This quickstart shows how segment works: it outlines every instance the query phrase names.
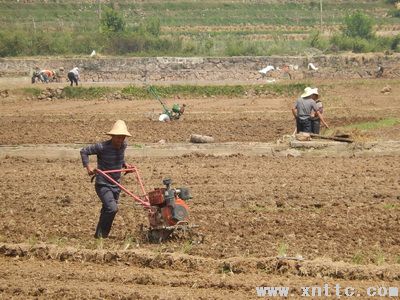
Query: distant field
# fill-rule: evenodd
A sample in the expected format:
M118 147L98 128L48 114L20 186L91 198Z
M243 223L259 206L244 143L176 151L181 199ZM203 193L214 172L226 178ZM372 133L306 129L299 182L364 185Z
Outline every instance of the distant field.
M244 0L222 1L158 1L112 1L112 6L124 19L128 32L149 20L156 19L160 21L160 41L147 41L151 46L144 50L134 51L136 56L171 55L227 56L246 55L272 55L277 54L298 55L310 46L310 41L317 31L322 37L328 37L339 31L346 16L359 10L373 18L378 35L393 36L400 33L400 18L391 16L394 6L384 0L356 1L313 0L295 1L248 1ZM32 37L41 32L48 33L46 37L41 37L45 44L52 44L48 41L60 40L57 46L48 46L53 50L40 49L23 55L73 54L71 49L63 50L73 43L77 45L72 47L78 53L84 53L105 44L102 37L97 37L100 26L100 18L107 5L104 0L92 1L40 1L0 1L0 37L15 32L29 33ZM163 47L167 42L177 46ZM91 45L83 49L81 45L86 43ZM118 54L116 50L108 50L109 53ZM88 36L93 36L92 40L88 43ZM19 56L17 52L10 56ZM139 41L132 44L146 43ZM14 42L14 37L8 38ZM320 45L320 49L327 48Z
M155 17L159 18L166 33L174 32L173 27L182 27L176 34L199 32L221 32L225 31L250 34L260 34L283 30L287 27L296 26L298 32L308 31L309 27L320 26L320 2L316 0L312 1L267 1L239 1L234 1L114 1L114 7L122 13L128 25L132 26L141 22L143 18ZM41 30L50 31L55 30L68 31L75 28L85 31L95 30L98 26L99 7L103 8L106 4L98 4L87 1L52 1L48 3L39 3L42 1L33 1L33 3L27 3L11 1L1 1L0 6L0 24L3 29L7 28L11 30L20 29L30 30L34 25ZM396 24L400 26L400 19L387 17L388 11L394 7L383 0L373 1L344 1L322 0L322 17L324 26L336 26L341 24L345 15L353 11L360 10L375 18L377 24L382 25ZM210 27L210 30L204 30L204 26ZM268 28L264 25L273 25Z

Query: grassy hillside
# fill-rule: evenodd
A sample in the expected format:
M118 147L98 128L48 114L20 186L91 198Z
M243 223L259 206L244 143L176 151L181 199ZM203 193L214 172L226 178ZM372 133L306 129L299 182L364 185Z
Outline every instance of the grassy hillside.
M178 26L226 26L241 25L306 26L315 26L320 24L320 4L319 0L309 1L265 1L206 1L113 1L115 8L120 11L129 24L135 24L148 17L159 17L163 26L173 27ZM59 23L63 22L66 27L62 30L68 30L70 26L85 29L95 29L98 24L99 9L106 5L80 1L55 1L26 3L13 1L1 1L0 6L0 23L3 28L30 28L33 18L38 26L42 25L49 30L56 28ZM323 0L323 22L327 25L340 25L345 15L356 10L362 10L375 18L378 24L399 24L399 20L385 16L392 6L383 0L371 1L345 1Z
M374 19L375 30L395 32L400 31L400 18L392 16L393 5L384 0L356 1L313 0L309 1L209 1L153 1L112 1L111 6L125 22L127 32L137 32L139 27L152 20L157 20L160 27L159 41L150 38L137 40L131 36L125 37L124 44L133 39L133 43L150 45L137 49L131 45L122 53L136 55L207 55L211 56L252 54L256 55L275 54L298 54L310 46L312 35L319 31L322 36L327 37L338 31L342 25L345 17L359 10ZM100 35L100 19L109 5L100 0L96 1L34 1L27 3L23 1L0 1L0 56L2 47L1 40L11 41L17 44L30 43L32 55L55 54L74 54L85 53L93 47L104 53L113 53L116 49L104 46L110 42ZM56 39L59 46L49 45L46 49L32 50L40 44L51 44L48 40ZM39 41L34 41L35 36L39 36ZM16 33L20 38L15 41ZM16 55L25 55L17 51ZM114 40L111 44L118 45ZM87 44L86 48L80 44Z

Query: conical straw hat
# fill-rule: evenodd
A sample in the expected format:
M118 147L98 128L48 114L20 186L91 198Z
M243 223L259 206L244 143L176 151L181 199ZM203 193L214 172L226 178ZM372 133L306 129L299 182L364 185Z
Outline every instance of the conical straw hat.
M315 88L307 87L304 89L304 93L300 96L303 98L305 98L310 96L314 94L319 96L318 89L319 88Z
M105 134L110 135L122 135L130 137L132 136L128 131L127 127L124 121L122 120L117 120L110 131Z

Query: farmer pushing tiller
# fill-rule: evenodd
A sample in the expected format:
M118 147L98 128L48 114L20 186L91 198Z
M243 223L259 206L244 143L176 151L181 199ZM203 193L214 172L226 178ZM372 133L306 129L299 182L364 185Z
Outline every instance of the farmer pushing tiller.
M136 167L125 163L125 150L127 146L125 138L131 136L124 121L118 120L107 134L111 136L110 140L91 145L80 150L83 165L90 176L95 176L95 190L102 203L102 207L98 223L95 234L95 238L108 238L114 218L118 210L118 201L121 190L125 192L148 211L149 226L148 237L151 242L161 242L167 240L174 231L178 231L192 235L191 229L198 226L193 225L189 225L189 208L186 201L192 198L188 188L171 188L172 183L170 179L163 179L165 187L161 188L157 188L149 193L146 193L141 177ZM136 195L123 186L120 181L121 177L121 173L134 173L143 195ZM91 169L89 162L89 155L97 155L97 168Z
M172 109L170 109L160 97L153 86L148 87L148 92L153 95L154 98L159 101L163 108L163 112L161 113L159 117L159 121L164 122L172 121L175 120L179 120L180 118L183 114L185 112L186 104L182 104L182 107L178 104L173 104Z
M102 176L117 186L145 208L148 212L149 226L148 237L151 242L161 242L167 240L175 230L191 234L190 230L198 226L193 225L189 225L189 208L186 202L192 198L189 189L183 187L177 188L171 188L172 181L168 178L163 180L164 188L156 188L152 191L146 194L144 186L137 168L131 165L130 167L118 170L103 171L96 168L96 176ZM121 184L115 181L109 174L119 172L134 173L143 195L136 195Z

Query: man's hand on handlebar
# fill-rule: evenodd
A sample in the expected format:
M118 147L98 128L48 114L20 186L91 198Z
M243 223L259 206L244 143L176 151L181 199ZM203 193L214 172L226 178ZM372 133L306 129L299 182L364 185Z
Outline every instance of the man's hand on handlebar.
M123 166L125 169L132 168L135 166L125 163ZM126 171L125 174L131 173L134 171L132 170L128 170L130 171Z
M88 175L91 176L96 174L95 171L95 169L92 169L89 165L86 167Z

